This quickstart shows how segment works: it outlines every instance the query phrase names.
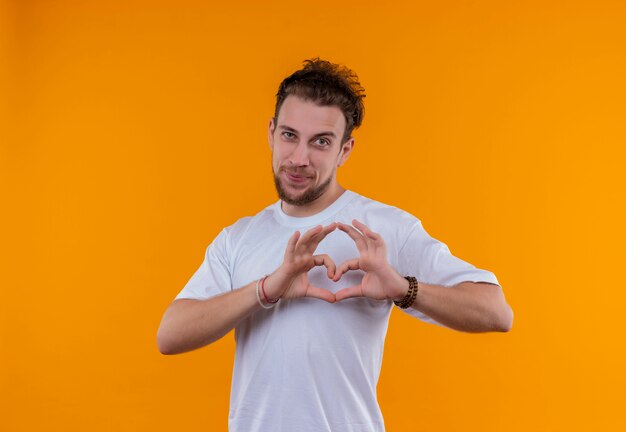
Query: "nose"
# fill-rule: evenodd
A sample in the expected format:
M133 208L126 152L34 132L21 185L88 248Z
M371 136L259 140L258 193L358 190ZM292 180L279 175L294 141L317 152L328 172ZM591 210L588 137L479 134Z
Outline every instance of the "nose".
M301 167L304 166L308 166L309 162L308 153L308 147L306 141L302 140L296 144L290 156L289 157L289 161L295 166Z

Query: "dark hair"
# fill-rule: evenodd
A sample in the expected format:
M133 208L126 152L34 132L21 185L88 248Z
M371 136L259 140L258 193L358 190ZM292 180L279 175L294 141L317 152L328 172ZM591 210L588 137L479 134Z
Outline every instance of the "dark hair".
M304 67L283 80L276 95L276 104L274 116L274 121L277 122L279 110L287 96L294 95L313 102L321 106L336 106L340 108L346 120L346 128L341 143L345 142L349 139L354 128L358 128L362 123L364 112L363 98L365 97L364 89L360 84L356 73L344 66L328 62L319 58L304 60Z

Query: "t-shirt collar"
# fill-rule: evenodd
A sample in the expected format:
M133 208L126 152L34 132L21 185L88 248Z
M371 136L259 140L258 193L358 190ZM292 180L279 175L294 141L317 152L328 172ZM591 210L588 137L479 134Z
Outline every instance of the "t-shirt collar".
M311 227L322 224L327 224L332 222L330 219L353 199L357 194L346 189L332 204L323 210L311 216L299 217L290 216L283 212L280 199L274 205L274 214L276 219L280 224L291 227Z

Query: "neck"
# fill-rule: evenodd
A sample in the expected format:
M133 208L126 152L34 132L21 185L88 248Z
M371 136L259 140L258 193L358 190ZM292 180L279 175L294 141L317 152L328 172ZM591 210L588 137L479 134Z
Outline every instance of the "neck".
M281 207L284 213L293 217L306 217L314 215L322 211L331 205L342 195L345 190L342 186L336 183L319 197L313 201L304 205L296 206L288 204L283 201L281 203Z

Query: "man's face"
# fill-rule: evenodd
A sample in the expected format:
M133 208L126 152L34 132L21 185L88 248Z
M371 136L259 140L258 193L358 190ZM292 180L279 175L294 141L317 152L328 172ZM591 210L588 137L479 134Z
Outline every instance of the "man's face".
M329 190L338 186L336 182L336 169L345 162L353 146L353 137L341 146L341 141L346 125L345 117L339 107L333 106L320 106L290 94L283 102L275 125L273 118L270 122L268 137L272 153L272 165L275 183L279 197L288 204L302 206L316 200Z

